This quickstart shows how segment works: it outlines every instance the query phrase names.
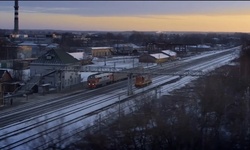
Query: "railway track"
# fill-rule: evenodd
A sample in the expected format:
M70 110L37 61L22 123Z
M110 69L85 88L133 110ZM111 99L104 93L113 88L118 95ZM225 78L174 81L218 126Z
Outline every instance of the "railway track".
M7 126L16 122L25 121L27 120L25 119L31 118L35 116L39 116L47 114L49 112L53 112L59 110L64 107L70 106L71 105L82 101L86 101L88 99L93 96L96 90L88 90L88 91L76 93L74 95L66 96L68 97L57 98L53 100L38 104L35 103L31 105L24 105L13 113L8 112L8 111L1 114L0 121L0 127L2 127ZM114 87L110 86L110 89L104 89L101 91L97 93L102 94L103 94L114 90L118 88L122 88L124 86L122 85L116 85L119 87Z
M75 107L74 110L62 113L63 112L59 113L61 115L57 115L50 117L52 118L46 118L45 116L44 120L43 120L39 122L35 122L27 126L23 127L21 127L10 133L5 133L1 134L0 139L0 141L7 139L11 139L12 143L8 145L8 144L1 143L0 145L4 146L0 148L2 149L12 149L17 148L17 147L34 140L35 139L39 138L39 135L44 135L44 133L52 132L57 130L63 127L66 127L73 124L78 122L83 119L89 117L90 113L92 115L96 113L96 111L100 111L100 109L107 108L115 103L117 103L118 95L115 95L104 98L104 94L100 96L86 98L89 100L87 100L70 105L67 107L70 108ZM112 103L107 104L101 108L97 108L91 112L89 113L85 113L85 115L82 115L75 119L68 121L63 120L63 126L61 125L55 125L49 129L46 126L47 125L59 119L64 118L70 118L71 115L75 113L80 113L78 112L83 111L100 104L107 103L115 98L117 100ZM38 132L32 131L35 132L31 135L27 135L23 140L16 140L12 137L22 134L26 133L27 131L31 131L41 126L41 125L45 125L45 127L46 128L42 131L37 133ZM23 124L28 122L26 121L39 120L38 118L47 115L47 116L52 114L56 112L60 112L67 108L62 108L64 109L59 109L53 112L48 113L41 116L30 118L30 120L26 120L21 123ZM1 127L1 131L11 128L17 127L19 123L18 123L2 128ZM126 95L126 89L124 89L121 94L120 92L118 96L123 96L123 98L128 98ZM72 98L77 99L79 100L83 98L81 94L78 94L80 95L70 97L72 100ZM158 80L162 82L163 78L164 77L160 77L154 81L156 85L158 82ZM135 94L140 93L142 90L146 90L144 89L135 89L134 87L135 93ZM99 98L101 98L101 100L95 101L95 100ZM103 90L106 88L101 89L107 93L107 91ZM86 107L79 107L83 105ZM214 62L214 64L215 64L219 62ZM62 102L59 99L58 102ZM204 66L202 67L208 67L206 66L202 65ZM150 86L147 88L150 88L151 84ZM78 108L75 106L79 106ZM209 65L208 62L207 65ZM64 100L65 101L66 97Z
M12 110L0 112L0 127L6 126L13 123L22 121L23 120L36 116L41 115L50 111L51 111L65 107L74 103L80 102L78 98L77 100L77 96L87 99L88 97L86 96L89 95L94 95L93 93L97 91L91 91L83 90L81 94L81 92L75 93L68 97L72 99L70 101L64 100L68 98L63 97L61 98L52 99L48 101L44 101L36 103L29 103L18 108L14 110ZM157 66L150 68L148 68L150 72L157 72L155 71L161 72L165 72L174 73L177 69L185 67L191 66L193 61L191 61L186 60L183 62L178 62L177 61L178 65L176 65L176 62L172 62L164 64L162 65L164 66ZM115 90L117 88L122 88L122 86L119 87L109 86L109 89L106 88L98 91L98 94L107 93L107 92ZM202 61L203 57L197 57L199 58L195 59L196 63L200 61ZM222 55L225 53L229 53L230 50L226 51L218 52L223 54ZM214 55L213 53L207 56L211 59ZM83 96L83 93L88 94L85 96ZM14 115L15 117L12 116Z
M169 92L175 89L182 87L186 83L191 80L198 77L183 77L181 81L172 83L171 86L168 86L160 90L164 91L168 91ZM202 64L202 66L200 65L202 67L192 67L192 69L204 69L212 65L226 62L229 60L227 59L231 56L226 56L221 60L215 61L210 63ZM110 110L108 114L106 114L102 115L102 122L111 122L108 120L111 116L114 120L114 116L117 116L119 109L117 108L112 110L114 111L112 112L110 112ZM169 76L170 77L165 77L161 76L163 77L158 77L155 81L154 79L154 83L158 83L162 84L162 80L169 81L176 79L176 78ZM128 104L122 105L124 106L120 109L126 109L131 111L136 105L136 104L132 102L128 103L128 101L123 102ZM75 128L75 133L79 133L77 132L82 131L89 129L87 128L80 127L76 129ZM63 141L58 141L63 143L67 142L64 140L68 139L74 135L68 135L68 138L65 134L62 140ZM118 103L116 101L114 104L109 106L110 107L104 107L106 108L101 110L104 111L110 109L111 106L116 105L117 107ZM39 148L43 147L45 145L40 145ZM143 92L147 93L149 92L145 91ZM122 102L119 102L119 106L120 104ZM130 113L129 111L126 112ZM46 143L49 144L50 142ZM88 117L87 114L86 117ZM93 125L96 126L98 125ZM167 78L169 79L166 79Z

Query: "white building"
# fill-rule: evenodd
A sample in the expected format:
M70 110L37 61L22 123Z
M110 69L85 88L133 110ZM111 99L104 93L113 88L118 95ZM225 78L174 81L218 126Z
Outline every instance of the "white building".
M79 61L72 56L65 52L57 49L55 50L53 49L48 51L48 52L41 56L30 64L30 74L31 78L35 76L39 76L43 78L40 82L40 84L50 84L52 88L53 87L60 88L58 89L63 89L73 85L80 84L81 80L80 74L76 71L74 71L74 67L79 64Z

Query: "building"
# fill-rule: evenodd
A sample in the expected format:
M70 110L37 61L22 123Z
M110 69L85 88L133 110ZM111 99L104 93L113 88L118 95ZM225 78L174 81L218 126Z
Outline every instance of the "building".
M15 59L17 58L17 49L18 49L17 45L6 38L0 38L0 60L4 60Z
M112 55L111 51L114 49L111 47L92 47L90 48L92 57L108 57Z
M7 70L0 70L0 81L1 83L5 82L9 82L12 81L12 78L10 74Z
M139 57L139 62L146 63L163 63L168 61L169 60L169 56L162 53L156 53L152 54L144 54Z
M136 54L141 51L143 50L143 48L132 43L128 43L126 44L115 44L114 47L117 54L121 54L126 55Z
M4 95L6 95L8 93L12 93L16 88L20 86L19 83L15 82L13 82L13 79L10 73L8 72L10 71L4 70L0 70L0 104L1 106L4 102L3 103L4 97L3 99Z
M80 83L81 80L80 75L77 71L74 71L76 65L79 65L79 61L69 54L68 53L58 49L52 49L38 58L38 59L33 61L30 65L30 74L31 78L34 78L38 76L42 77L42 80L38 82L40 83L38 84L49 84L51 88L52 87L61 89L61 90Z
M162 53L168 55L172 61L173 60L176 59L177 55L177 53L173 51L169 50L162 50Z
M91 59L92 61L91 57L88 56L90 55L88 55L83 52L74 52L70 53L67 54L69 54L79 61L81 65L83 65L92 64Z
M195 53L200 52L208 51L212 50L212 47L208 45L197 45L195 46L188 46L188 51L193 52L197 52Z
M32 57L32 53L36 53L36 52L38 48L37 44L35 44L32 42L25 42L18 44L17 57L17 59L21 59L30 58Z

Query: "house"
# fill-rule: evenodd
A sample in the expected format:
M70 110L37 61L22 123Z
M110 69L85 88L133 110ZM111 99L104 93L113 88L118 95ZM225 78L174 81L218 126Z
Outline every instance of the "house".
M12 81L12 78L10 73L6 70L0 70L0 81L1 83L6 82L8 82Z
M69 87L73 85L79 84L81 80L80 75L74 67L79 65L79 61L72 56L66 52L59 49L51 49L37 59L30 63L30 72L31 80L33 79L31 78L41 77L35 81L37 82L37 83L42 85L43 84L50 84L50 87L58 88L62 90L63 89Z
M7 89L6 82L10 82L12 79L11 75L10 74L7 70L0 70L0 106L3 105L4 98L3 98L5 94Z
M13 82L13 79L11 75L8 70L0 70L0 94L1 92L3 96L6 93L10 93L14 91L19 85L19 83L15 82Z
M169 57L169 56L162 53L156 53L152 54L144 54L139 57L139 62L146 63L162 63L168 61Z
M86 54L83 52L73 52L71 53L67 53L69 54L78 60L82 66L83 65L92 64L91 59L92 61L91 57L90 57Z

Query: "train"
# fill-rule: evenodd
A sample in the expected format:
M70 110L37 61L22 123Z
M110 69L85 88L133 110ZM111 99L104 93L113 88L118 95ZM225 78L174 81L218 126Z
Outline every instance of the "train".
M125 80L128 78L128 74L124 72L119 72L115 73L98 73L90 75L87 79L87 86L89 89L93 89L110 84L111 84L118 81ZM133 80L135 78L134 86L137 88L143 87L148 85L152 83L151 75L147 74L138 74L132 76ZM137 71L141 69L141 67L138 67L134 68L127 69L126 68L127 72L138 70Z
M135 79L135 84L134 84L136 88L139 88L144 87L152 83L152 80L151 75L147 74L142 74L144 75L140 74L136 76Z
M114 83L115 82L127 79L127 74L125 73L95 73L97 74L90 75L87 80L88 87L89 89L93 89L103 86Z

